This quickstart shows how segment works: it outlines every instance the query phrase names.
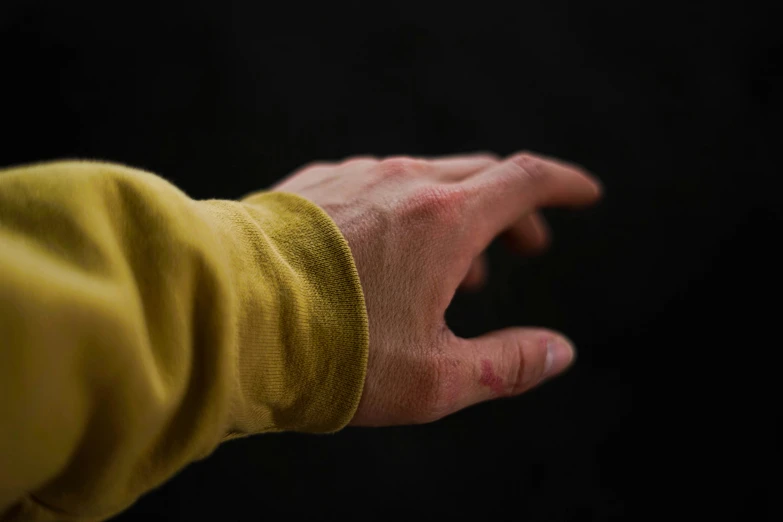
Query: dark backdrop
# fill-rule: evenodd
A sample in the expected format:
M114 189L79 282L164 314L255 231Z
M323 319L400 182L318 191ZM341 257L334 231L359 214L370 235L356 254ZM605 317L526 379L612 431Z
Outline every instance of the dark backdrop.
M5 0L0 8L0 166L65 157L100 158L156 171L196 198L233 198L269 185L305 162L357 154L437 154L489 149L503 155L525 148L582 163L606 184L606 200L590 212L549 211L556 239L550 252L535 260L517 260L491 248L493 279L484 293L456 299L447 317L456 332L469 336L502 326L533 323L563 330L579 344L579 363L564 377L523 397L476 406L432 425L386 429L348 429L334 436L268 435L229 443L142 499L117 520L288 520L314 517L369 521L381 517L498 520L586 520L637 519L654 512L669 519L723 516L735 520L781 519L779 370L774 361L781 344L774 331L780 313L775 246L780 237L781 210L772 180L780 175L781 38L779 9L737 5L566 1L451 4L357 2L340 10L330 3L201 2L116 5Z

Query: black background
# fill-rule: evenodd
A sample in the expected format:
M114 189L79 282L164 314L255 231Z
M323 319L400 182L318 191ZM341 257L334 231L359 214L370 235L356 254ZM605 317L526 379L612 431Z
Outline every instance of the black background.
M271 435L230 442L144 498L116 520L182 519L247 520L422 518L489 520L586 520L722 517L735 520L781 520L779 340L774 331L781 311L778 284L781 208L773 182L779 175L782 40L780 9L749 4L552 1L527 3L415 4L358 2L340 9L329 3L204 2L114 5L65 2L2 2L0 9L0 166L60 158L97 158L130 164L161 174L195 198L234 198L267 186L306 162L358 154L444 154L487 149L504 155L524 148L581 163L599 176L607 187L605 201L588 212L548 211L555 235L553 248L539 259L519 260L491 247L492 281L482 294L458 297L447 315L457 333L472 335L505 325L536 324L564 330L579 346L578 364L564 377L522 397L475 406L432 425L385 429L348 429L334 436Z

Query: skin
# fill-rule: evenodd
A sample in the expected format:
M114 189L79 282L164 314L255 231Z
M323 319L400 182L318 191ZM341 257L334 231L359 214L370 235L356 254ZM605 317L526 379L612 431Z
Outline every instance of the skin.
M488 153L437 158L387 158L357 157L338 163L318 163L305 166L272 189L297 193L322 207L335 221L351 247L364 292L370 328L369 363L362 397L351 426L382 426L432 422L468 406L495 398L518 395L565 370L574 360L574 347L564 335L542 328L506 328L471 339L459 338L445 325L444 313L456 291L480 289L488 276L483 252L496 237L501 237L512 250L523 255L542 252L549 242L549 232L538 210L550 206L579 207L595 203L601 196L601 184L582 168L561 161L521 152L502 159Z

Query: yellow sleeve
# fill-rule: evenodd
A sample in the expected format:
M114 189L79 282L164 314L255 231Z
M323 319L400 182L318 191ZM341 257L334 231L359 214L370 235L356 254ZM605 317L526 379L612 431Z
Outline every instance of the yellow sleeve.
M369 339L366 313L359 278L347 243L332 220L318 206L295 194L259 192L241 201L195 201L163 179L135 169L97 162L58 162L0 171L0 520L102 520L118 512L194 460L205 457L227 438L272 431L332 432L344 428L355 412L363 385Z

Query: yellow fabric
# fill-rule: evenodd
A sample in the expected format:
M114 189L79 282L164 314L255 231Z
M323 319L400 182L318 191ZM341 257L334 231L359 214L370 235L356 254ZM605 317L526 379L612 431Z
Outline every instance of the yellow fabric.
M121 165L76 161L25 166L0 172L0 520L102 520L114 514L194 460L205 457L227 438L272 431L334 432L345 426L354 414L363 386L369 340L367 317L359 279L348 245L333 221L318 206L295 194L260 192L239 201L195 201L160 177Z

